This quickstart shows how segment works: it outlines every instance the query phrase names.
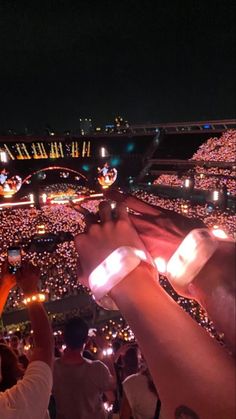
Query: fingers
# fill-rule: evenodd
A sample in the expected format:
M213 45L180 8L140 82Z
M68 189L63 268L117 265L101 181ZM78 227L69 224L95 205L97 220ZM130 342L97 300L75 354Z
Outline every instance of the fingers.
M77 235L74 240L75 244L75 245L77 252L80 252L80 250L83 246L84 239L86 238L86 233L81 233Z
M82 285L88 288L88 280L86 275L84 275L81 265L78 262L77 267L77 282Z
M129 216L127 210L127 206L123 203L118 203L116 206L116 215L118 220L121 220L129 222Z
M103 223L107 222L112 221L112 211L110 203L106 201L102 201L99 205L99 213L102 224Z
M98 214L96 214L90 213L88 210L88 212L84 217L86 225L87 230L93 225L97 223L99 219L99 218Z
M38 276L40 275L40 271L39 267L30 262L26 261L22 261L21 267L17 270L16 275L16 279L18 280L23 276L27 274L27 275L32 274L36 275L34 276Z
M118 203L121 202L125 203L129 208L138 213L151 215L158 216L162 210L161 208L148 204L137 198L131 195L125 194L120 192L116 190L108 190L106 193L106 197L115 201Z

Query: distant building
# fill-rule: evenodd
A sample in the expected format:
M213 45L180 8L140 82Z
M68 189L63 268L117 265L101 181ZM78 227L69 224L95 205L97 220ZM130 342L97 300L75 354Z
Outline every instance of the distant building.
M83 135L88 135L92 133L93 131L92 121L91 118L80 118L80 134Z
M115 128L115 125L113 124L108 124L106 125L105 126L105 131L106 133L110 133L114 132Z
M114 124L114 128L115 132L120 133L126 133L129 127L129 125L128 121L124 120L123 117L120 116L116 116L115 119Z

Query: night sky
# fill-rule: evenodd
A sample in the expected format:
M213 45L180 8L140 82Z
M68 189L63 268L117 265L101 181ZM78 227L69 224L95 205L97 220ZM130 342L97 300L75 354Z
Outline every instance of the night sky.
M39 132L48 124L60 131L71 128L75 131L79 124L79 117L91 117L97 125L113 121L115 114L121 114L132 123L153 122L165 122L232 118L235 114L235 77L236 71L233 47L235 35L233 1L223 0L141 1L136 0L104 1L37 0L27 1L0 0L0 132L12 127L20 132L26 127L35 132Z

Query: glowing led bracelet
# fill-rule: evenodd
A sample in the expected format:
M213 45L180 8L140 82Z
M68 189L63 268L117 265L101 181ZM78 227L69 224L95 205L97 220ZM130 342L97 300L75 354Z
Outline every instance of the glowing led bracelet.
M27 305L34 302L44 302L46 298L44 294L40 293L36 294L34 294L28 297L24 298L23 302L26 306Z
M194 279L216 250L218 246L218 242L209 230L205 229L195 229L187 235L169 261L167 265L167 276L173 286L184 288Z
M99 265L92 272L89 277L89 285L92 292L96 300L100 300L109 293L109 291L119 283L143 261L155 267L151 256L142 250L127 246L123 246L118 248L114 251Z

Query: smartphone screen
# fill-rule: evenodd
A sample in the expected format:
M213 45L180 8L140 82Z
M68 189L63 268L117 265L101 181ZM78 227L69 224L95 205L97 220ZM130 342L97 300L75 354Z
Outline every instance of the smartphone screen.
M21 264L21 251L20 247L9 247L7 253L8 261L9 271L14 274L15 274L18 268L20 268Z

